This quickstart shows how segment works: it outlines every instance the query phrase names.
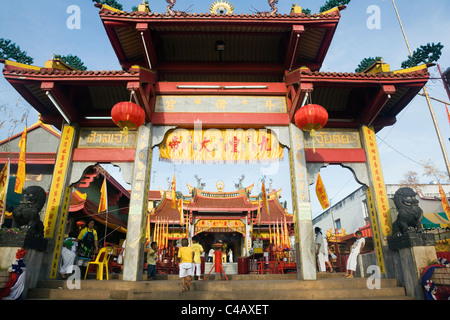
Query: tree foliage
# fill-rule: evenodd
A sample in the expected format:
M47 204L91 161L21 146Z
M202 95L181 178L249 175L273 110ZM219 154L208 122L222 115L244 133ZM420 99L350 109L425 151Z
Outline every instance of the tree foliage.
M355 72L359 72L358 73L362 72L368 68L376 62L376 59L373 57L368 57L370 58L365 58L363 59L355 70Z
M433 179L435 179L439 182L444 179L449 179L448 175L440 171L434 164L431 160L431 159L426 160L428 161L422 161L420 162L423 167L424 172L423 176L429 177Z
M409 171L405 174L404 175L404 179L399 181L401 187L409 187L413 189L415 191L421 191L420 184L418 176L418 173L414 171Z
M87 70L87 68L79 57L75 55L76 56L69 54L65 56L57 55L55 55L55 58L59 58L64 62L75 69L80 70Z
M331 9L338 6L343 5L347 5L352 0L328 0L325 4L325 5L320 8L320 11L321 13Z
M421 46L413 52L412 56L408 56L408 59L402 62L401 67L404 68L408 68L416 66L423 63L430 63L438 61L442 53L443 46L440 42L436 44L432 43L428 43L426 46Z
M123 6L115 0L92 0L92 2L94 2L107 5L111 7L115 8L119 10L123 10Z
M0 59L14 60L15 61L21 63L28 64L32 64L34 60L32 57L28 56L26 51L22 51L19 46L18 46L10 40L8 39L0 38Z

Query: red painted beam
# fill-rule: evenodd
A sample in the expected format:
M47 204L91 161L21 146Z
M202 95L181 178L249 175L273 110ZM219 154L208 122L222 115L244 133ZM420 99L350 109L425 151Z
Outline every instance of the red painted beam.
M250 113L177 113L153 113L152 125L167 125L178 126L188 128L193 128L196 123L200 123L204 127L210 126L234 128L274 126L286 126L290 124L288 114Z
M388 101L390 96L396 92L395 86L391 85L383 85L377 93L375 97L371 102L369 106L363 111L362 119L362 123L371 125L382 110L385 105Z
M142 47L147 65L149 69L153 69L157 67L158 63L157 54L155 50L155 46L153 44L153 40L152 40L150 32L148 28L148 24L146 23L137 23L136 25L136 29L139 33L140 38L141 36Z
M290 121L292 121L295 115L295 113L301 106L305 97L308 92L311 93L313 89L313 84L311 83L306 83L302 82L299 86L292 103L291 107L289 111L289 117Z
M119 148L101 148L103 149L95 148L76 148L74 151L72 161L77 162L133 162L135 161L135 149L131 148L124 148L123 150Z
M47 164L48 165L54 165L56 161L56 153L39 153L27 152L26 155L26 164L38 164L43 165ZM17 164L19 161L19 153L17 152L9 153L11 152L0 152L0 163L6 163L8 159L10 159L10 163L13 164Z
M291 70L296 60L300 47L301 34L303 33L305 29L303 25L293 25L287 50L287 53L285 59L285 69L287 70Z
M316 148L315 152L310 148L305 148L305 154L306 162L315 163L366 163L366 155L364 149L322 149Z
M165 62L160 62L158 68L158 73L208 73L219 74L223 73L232 74L246 74L250 72L255 73L278 73L283 75L285 70L283 63L272 63L230 62Z
M41 89L46 92L49 92L53 98L54 98L64 114L68 117L71 122L76 122L79 118L79 114L77 109L73 105L68 97L64 94L59 86L52 81L47 82L45 81L41 83Z
M145 119L147 122L151 120L154 107L150 105L149 99L149 95L145 93L143 88L140 82L128 82L127 87L127 88L130 92L134 91L136 102L136 103L144 109L145 113Z
M266 83L232 82L158 82L155 87L156 94L218 94L223 95L227 94L234 95L238 94L247 95L276 95L282 96L286 95L286 84L281 82L277 83ZM178 86L220 86L220 88L188 89L178 88ZM252 88L244 88L247 87L257 86L266 86L266 88L260 88L256 89ZM235 88L240 87L242 88Z

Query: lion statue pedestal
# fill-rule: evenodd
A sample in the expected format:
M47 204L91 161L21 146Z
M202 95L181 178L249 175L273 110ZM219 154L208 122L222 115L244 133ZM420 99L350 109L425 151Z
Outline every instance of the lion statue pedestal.
M394 202L398 211L398 215L392 226L393 234L387 237L387 241L389 250L398 252L397 260L398 266L398 272L402 275L397 277L400 285L404 286L406 291L407 295L422 300L424 296L422 288L420 284L421 274L421 270L425 267L432 261L437 259L435 247L435 239L433 234L425 233L421 226L421 222L423 215L422 209L418 206L419 202L416 198L416 193L410 188L399 188L394 196Z
M36 186L30 186L23 190L23 194L20 203L13 211L13 227L21 231L20 232L5 230L0 233L0 269L8 269L14 261L18 250L24 248L27 252L25 256L26 266L26 272L24 289L22 295L26 299L28 288L36 288L38 280L40 280L40 273L49 240L44 238L44 227L39 214L45 203L46 199L46 194L43 188Z
M416 194L414 190L408 187L404 187L397 190L394 196L394 202L398 212L397 218L392 225L393 235L388 238L388 245L390 250L397 250L403 248L409 248L415 246L435 246L434 234L424 233L421 223L423 216L423 210L418 206L419 202L416 198Z

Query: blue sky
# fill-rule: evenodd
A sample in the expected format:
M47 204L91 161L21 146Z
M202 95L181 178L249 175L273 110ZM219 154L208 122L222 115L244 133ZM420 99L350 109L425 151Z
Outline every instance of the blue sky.
M97 9L90 0L42 0L38 1L22 0L18 1L4 1L0 13L0 37L10 39L34 58L34 65L42 66L54 54L69 54L78 55L90 70L120 70L119 64L100 21ZM391 0L353 0L344 11L332 44L321 71L353 72L363 58L381 56L391 65L391 70L400 69L401 62L407 59L408 53ZM387 184L398 183L409 170L418 172L422 182L427 183L433 179L422 176L423 170L419 162L430 159L441 171L446 172L446 168L425 98L417 96L399 116L395 125L384 129L377 134L384 178ZM412 51L429 42L441 42L445 46L439 63L444 71L450 66L450 21L448 17L450 2L446 0L396 0ZM225 190L232 191L241 175L245 175L244 185L255 183L255 195L260 189L261 167L257 165L192 166L167 164L157 161L158 152L154 152L151 182L151 189L167 188L167 180L176 172L178 189L187 194L186 182L196 185L195 174L199 176L209 190L216 190L216 183L221 179L225 184ZM336 165L320 171L329 196L334 203L358 187L350 172ZM12 114L4 113L0 117L20 118L21 110L28 106L11 86L0 75L0 106L5 105ZM266 179L272 179L272 187L276 189L283 188L281 201L287 201L291 209L289 170L288 161L282 161L276 174L268 175ZM432 101L446 150L450 150L450 127L444 104ZM270 11L267 0L228 1L233 4L236 13L254 13L255 8L260 11ZM283 14L288 14L292 3L296 3L317 13L326 0L279 0L278 11ZM213 0L178 0L173 9L183 11L189 8L189 12L208 12ZM71 30L65 25L70 15L66 10L72 4L81 8L81 28ZM426 88L432 97L442 100L450 101L440 80L430 80ZM379 29L369 29L366 24L372 13L367 11L371 5L380 9ZM150 1L149 5L153 12L166 12L166 0ZM130 11L132 6L140 4L141 0L119 0L125 11ZM313 191L311 195L313 216L321 212ZM10 132L10 122L0 129L0 139L6 138ZM28 121L29 126L37 120L37 113L31 109ZM430 68L432 77L440 76L436 68ZM18 124L13 133L22 131L25 124Z

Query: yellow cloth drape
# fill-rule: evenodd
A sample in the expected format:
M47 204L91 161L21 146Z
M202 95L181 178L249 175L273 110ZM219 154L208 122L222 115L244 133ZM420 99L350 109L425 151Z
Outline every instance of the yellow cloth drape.
M277 137L268 130L257 130L251 129L245 130L239 129L235 130L231 129L221 130L216 129L198 130L176 129L168 133L160 147L160 159L164 161L173 162L212 163L241 163L258 162L277 161L283 159L283 149L279 143Z

